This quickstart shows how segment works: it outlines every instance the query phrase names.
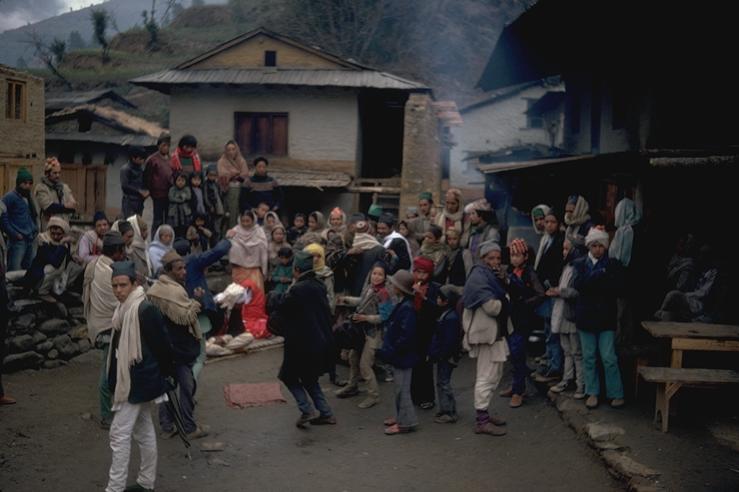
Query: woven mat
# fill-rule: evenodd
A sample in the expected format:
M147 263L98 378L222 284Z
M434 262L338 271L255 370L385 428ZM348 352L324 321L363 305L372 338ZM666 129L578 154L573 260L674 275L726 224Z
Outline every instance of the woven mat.
M272 383L255 383L251 384L245 383L234 383L224 386L224 397L228 406L232 408L244 408L269 405L274 404L287 403L281 392L279 383L274 382Z

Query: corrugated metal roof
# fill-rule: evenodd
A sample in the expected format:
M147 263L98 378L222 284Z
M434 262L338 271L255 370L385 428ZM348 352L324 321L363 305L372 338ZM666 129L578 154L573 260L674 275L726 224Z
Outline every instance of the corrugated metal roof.
M105 99L111 99L125 106L132 108L138 107L113 90L108 89L95 91L79 92L47 93L45 102L46 110L61 109L71 106L86 104L92 104Z
M47 142L59 141L89 143L98 143L124 146L155 147L157 139L144 135L116 135L96 134L91 132L57 133L47 131L45 137Z
M169 86L178 85L212 84L221 85L280 85L303 86L346 87L426 91L430 90L427 86L384 72L369 70L323 70L237 69L196 69L178 70L167 70L133 79L131 83L168 93Z

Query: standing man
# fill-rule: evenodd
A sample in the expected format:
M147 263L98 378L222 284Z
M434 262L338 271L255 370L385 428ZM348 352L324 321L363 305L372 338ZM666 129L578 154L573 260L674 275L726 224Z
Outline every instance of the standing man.
M150 192L144 182L144 164L146 160L146 155L143 149L137 147L132 150L129 157L129 162L123 165L120 171L120 181L123 194L122 201L122 213L125 218L135 215L143 215L144 201L150 196Z
M47 226L49 219L53 216L60 216L64 221L68 223L77 206L77 203L69 186L61 181L61 165L56 157L51 157L46 160L44 171L45 174L40 183L37 184L34 193L35 198L42 213L41 222L41 230L46 231Z
M432 213L433 205L433 196L431 192L423 192L419 194L418 211L418 216L412 220L412 229L416 239L419 243L422 243L426 233L429 229L430 225L435 221Z
M112 328L112 317L118 304L118 300L110 287L112 279L112 264L125 259L125 244L119 232L112 231L105 234L103 241L102 255L95 258L85 267L83 286L83 297L84 315L87 322L88 337L92 345L103 350L103 362L98 386L100 409L100 425L104 428L109 428L113 418L111 407L111 394L108 384L108 374L106 369Z
M390 268L391 273L400 270L410 270L412 258L411 248L406 238L394 230L396 221L394 216L389 213L383 213L380 217L376 227L378 238L392 258Z
M315 275L313 268L313 256L309 253L302 251L295 254L293 270L294 283L285 294L277 297L270 309L270 330L285 338L283 362L278 376L294 397L301 413L295 425L301 429L305 429L308 423L315 425L335 425L336 421L318 382L318 378L332 368L334 364L335 350L331 328L331 314L324 284ZM318 416L314 416L314 407L320 412ZM306 392L314 402L312 406Z
M279 211L284 199L283 192L277 181L266 173L269 165L267 158L261 157L257 157L254 161L255 170L254 175L247 179L243 184L243 198L240 205L240 210L255 209L262 203L268 204L269 210L275 211Z
M189 297L185 287L187 272L185 262L181 256L173 250L162 257L163 272L148 291L149 300L162 312L172 346L175 376L178 388L179 404L185 432L190 440L208 436L207 428L196 425L194 414L196 383L193 372L193 367L200 352L200 340L202 336L198 321L198 315L201 309L200 303ZM159 414L160 426L165 435L173 436L175 432L173 417L164 405L160 405ZM203 290L198 290L195 295L202 298Z
M29 268L33 259L35 239L39 231L38 222L38 207L31 192L33 185L33 178L30 172L25 168L19 168L16 178L16 187L7 193L3 198L6 208L6 213L2 214L1 222L2 230L8 235L8 251L7 255L8 271L25 270Z
M144 182L150 194L153 204L153 217L151 231L153 240L153 235L161 225L167 222L169 207L168 194L172 183L172 170L170 162L170 148L171 140L170 136L166 134L162 134L157 141L157 151L148 157L145 163L144 176Z
M162 315L157 308L147 301L143 288L137 284L135 265L129 261L112 263L112 290L119 303L112 317L113 334L107 363L108 371L108 383L113 393L113 406L114 416L109 433L112 459L106 492L121 492L125 490L153 491L155 485L157 462L157 449L156 436L150 410L150 402L161 400L168 387L165 378L171 375L172 355ZM132 436L139 446L141 460L136 485L126 487L128 473Z

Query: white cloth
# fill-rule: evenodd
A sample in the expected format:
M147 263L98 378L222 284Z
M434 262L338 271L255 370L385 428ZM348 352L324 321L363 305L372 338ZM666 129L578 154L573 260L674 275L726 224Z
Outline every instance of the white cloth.
M406 247L408 255L408 257L412 262L413 256L411 250L410 245L407 239L396 231L392 231L390 234L383 239L383 248L388 249L391 242L395 239L402 239Z
M122 492L126 487L131 447L131 436L137 442L140 452L141 462L136 482L145 489L154 489L157 465L157 448L156 435L150 411L150 403L134 404L123 402L115 412L109 433L112 460L109 472L109 479L105 492Z
M602 245L607 249L609 245L609 237L608 233L602 230L595 228L591 228L588 233L585 239L585 243L586 247L588 247L596 242Z
M498 386L502 377L505 358L504 356L501 361L499 348L496 348L497 343L492 345L480 345L476 346L476 356L477 360L476 375L474 390L474 405L476 410L483 410L487 411L491 401L493 393ZM470 355L472 358L472 351Z
M116 350L117 363L116 372L116 386L113 398L113 403L122 403L128 400L131 382L130 375L130 368L142 360L142 351L140 325L138 310L141 303L147 299L143 287L137 286L130 294L124 303L118 305L113 313L112 320L113 330L121 332ZM109 372L113 349L111 346L107 367Z
M84 315L87 322L88 332L88 337L93 345L99 333L112 329L112 316L119 303L112 291L111 281L112 277L112 258L105 256L100 256L87 265L84 276L83 296L84 306Z
M618 228L609 249L609 256L620 261L625 267L629 266L631 260L634 236L633 226L639 223L641 219L641 214L636 205L631 199L625 198L617 204L615 211L615 226Z

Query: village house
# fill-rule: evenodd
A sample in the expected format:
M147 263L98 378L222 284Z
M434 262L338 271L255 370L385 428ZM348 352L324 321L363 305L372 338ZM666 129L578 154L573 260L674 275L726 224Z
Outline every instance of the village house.
M476 101L462 108L460 112L465 124L452 129L453 146L450 155L450 185L463 190L474 190L478 192L484 187L485 177L476 167L486 158L496 156L510 161L523 156L530 158L534 156L547 157L554 150L561 147L563 137L564 99L564 87L556 77L527 82L487 92Z
M46 146L48 154L57 156L63 167L63 179L71 188L78 201L78 213L82 221L89 221L97 210L104 210L109 217L115 217L120 213L122 196L120 177L121 167L128 161L130 151L136 147L152 152L156 149L156 140L165 130L155 123L133 115L117 108L96 104L81 104L50 113L46 117Z
M265 29L258 29L233 39L172 69L137 78L130 82L170 95L170 128L174 144L184 134L195 134L201 156L211 162L218 158L228 140L235 139L249 163L262 154L270 159L270 173L287 189L285 211L324 210L337 204L347 210L366 209L374 199L390 210L416 204L418 192L429 190L439 199L441 180L441 151L440 124L434 112L431 90L423 84L369 68Z
M111 107L117 109L137 109L136 105L128 99L120 95L117 91L110 89L100 89L102 90L82 91L72 91L53 93L47 93L45 108L47 115L67 108L88 104Z
M4 194L15 186L16 171L21 167L27 167L37 179L41 176L45 155L44 136L44 79L14 69L0 64L0 192Z

